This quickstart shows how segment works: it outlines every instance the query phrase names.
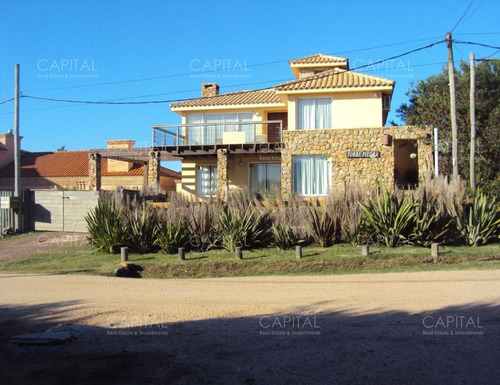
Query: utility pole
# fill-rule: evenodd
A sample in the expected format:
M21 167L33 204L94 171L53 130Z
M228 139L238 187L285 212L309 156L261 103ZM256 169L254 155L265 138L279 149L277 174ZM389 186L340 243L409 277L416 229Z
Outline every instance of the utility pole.
M19 103L20 93L19 89L20 85L19 76L20 69L19 64L15 64L14 95L14 195L18 202L18 207L15 211L15 231L20 233L21 229L22 214L21 209L21 174L20 151L19 119Z
M470 122L471 128L470 137L470 187L473 193L476 188L475 173L475 157L476 135L476 128L475 105L475 57L473 51L470 54Z
M448 32L445 39L447 43L448 53L448 73L449 77L450 97L450 115L452 134L452 160L453 170L452 175L453 179L458 180L459 175L458 166L458 133L456 111L456 90L455 86L454 65L452 43L452 36L451 32Z

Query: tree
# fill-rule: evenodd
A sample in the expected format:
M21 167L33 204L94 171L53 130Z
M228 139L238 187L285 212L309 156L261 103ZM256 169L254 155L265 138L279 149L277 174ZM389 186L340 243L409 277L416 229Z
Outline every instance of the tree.
M67 151L65 145L64 145L60 147L55 151L59 152L62 152Z
M476 169L477 186L489 189L492 193L500 194L500 61L496 60L482 61L476 66L476 118L477 122ZM440 142L440 172L451 175L451 141L450 102L447 69L443 68L443 72L412 84L410 89L406 94L409 98L409 102L401 105L396 111L399 118L403 120L407 125L428 125L439 128ZM469 175L470 125L469 112L470 70L468 63L462 62L455 74L456 78L456 92L459 151L459 169L461 176L467 179Z

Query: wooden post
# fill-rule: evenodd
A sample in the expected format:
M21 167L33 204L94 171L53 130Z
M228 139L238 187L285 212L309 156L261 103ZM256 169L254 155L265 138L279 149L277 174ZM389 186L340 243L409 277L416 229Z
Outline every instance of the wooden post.
M432 243L431 246L431 255L433 258L433 263L436 264L438 260L439 250L439 244L437 243Z
M296 259L301 259L303 257L302 252L302 246L298 245L296 247Z
M458 180L459 175L458 164L458 133L456 111L456 90L455 86L454 65L453 53L452 44L452 35L450 31L446 35L446 39L448 51L448 71L450 94L450 114L452 137L452 159L453 171L452 176L454 180Z
M475 96L475 59L474 54L472 51L470 54L470 126L471 133L470 144L470 187L473 193L476 188L475 173L475 155L476 137Z
M125 267L129 266L128 265L128 247L121 247L121 265Z
M236 258L241 260L242 258L242 248L243 247L239 246L235 248L235 254Z
M362 256L368 256L370 252L369 251L369 246L367 245L363 245L362 248Z
M178 251L179 260L185 260L185 249L184 247L180 247L179 246Z

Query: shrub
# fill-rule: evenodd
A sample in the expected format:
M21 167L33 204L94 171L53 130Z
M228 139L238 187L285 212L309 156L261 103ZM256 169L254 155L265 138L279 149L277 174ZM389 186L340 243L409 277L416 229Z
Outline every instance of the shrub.
M368 200L367 204L359 203L365 214L367 229L375 236L384 241L385 246L394 247L402 241L408 239L409 234L414 225L415 217L416 202L404 193L399 197L392 191L388 191L383 185L379 184L374 198Z
M190 247L197 250L204 251L211 249L217 244L217 230L216 226L220 209L218 205L215 202L211 203L202 202L200 203L190 203L186 208L186 217L187 219L189 232L188 239Z
M144 204L141 206L136 205L129 209L125 210L126 230L125 243L131 250L143 254L153 251L155 244L155 229L157 225L157 218L154 212Z
M447 213L443 213L436 202L436 198L428 197L428 195L425 191L423 194L422 200L417 202L415 209L415 215L414 226L410 236L410 243L418 246L429 247L434 242L442 243L443 242L449 230L449 227L451 220Z
M177 252L179 247L185 246L186 241L186 229L184 221L178 220L173 223L169 223L165 220L159 220L155 228L155 240L154 244L167 254L173 254Z
M90 236L90 240L91 244L97 247L101 251L105 251L109 253L117 253L124 242L125 238L125 230L122 225L122 219L121 210L117 208L114 199L99 199L98 204L92 209L88 213L85 218Z
M235 209L225 206L220 211L218 222L218 239L222 247L228 251L233 252L237 246L252 246L259 237L262 232L263 231L256 226L258 219L253 208L250 206L242 213Z
M337 225L335 222L326 211L319 207L313 206L307 206L302 210L303 214L303 218L306 224L308 230L309 236L313 238L317 246L322 247L327 247L332 245L335 241Z
M272 244L273 246L280 250L286 250L292 248L300 242L297 237L294 233L292 229L287 224L278 222L279 223L275 223L271 226Z
M485 244L491 240L500 236L500 208L496 203L495 197L489 197L479 190L476 193L472 202L461 205L457 202L455 202L454 212L449 213L454 219L455 226L462 238L468 246L475 246Z

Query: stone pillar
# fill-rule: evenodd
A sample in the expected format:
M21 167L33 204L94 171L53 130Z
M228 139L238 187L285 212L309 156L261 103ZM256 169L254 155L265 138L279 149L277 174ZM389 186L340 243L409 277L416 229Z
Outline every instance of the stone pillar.
M283 149L281 156L281 195L284 200L289 200L293 194L292 191L292 157L289 151Z
M161 169L160 160L161 162L160 153L157 151L152 151L150 154L150 159L148 163L148 186L150 186L154 187L159 186L160 182L160 167Z
M217 198L224 201L227 200L228 190L228 149L218 149L217 152Z
M89 153L89 191L100 191L101 187L101 155L96 153Z

